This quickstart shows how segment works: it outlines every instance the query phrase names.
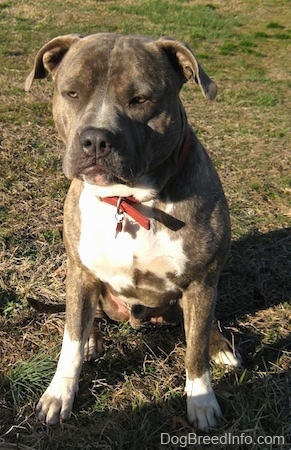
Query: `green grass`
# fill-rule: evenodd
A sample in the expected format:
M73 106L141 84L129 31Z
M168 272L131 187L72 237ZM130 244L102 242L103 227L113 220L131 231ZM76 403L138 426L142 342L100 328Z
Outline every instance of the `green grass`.
M54 357L50 356L44 351L40 351L29 359L25 361L21 361L17 363L7 372L5 381L8 385L7 394L11 396L13 400L16 409L20 409L22 405L30 401L36 394L40 395L43 391L44 385L49 383L53 375L56 368L55 358L56 356L54 353Z
M220 15L216 7L211 4L200 5L190 4L186 1L174 2L149 0L123 6L117 5L109 6L109 10L145 19L155 29L154 33L155 37L168 32L178 36L182 33L183 35L187 34L194 40L209 40L224 37L232 36L234 32L233 29L236 23L236 19L231 17L227 18Z
M245 433L250 436L285 436L285 445L261 446L254 444L252 448L288 449L291 445L290 430L290 291L291 232L290 227L290 138L291 92L290 63L291 10L288 0L258 0L227 3L217 0L207 2L139 0L114 1L70 0L44 2L7 0L0 5L0 260L0 449L13 445L23 450L80 449L152 450L159 448L160 432L184 436L190 431L185 422L185 399L183 395L185 344L180 328L149 329L136 332L127 325L100 324L104 333L106 351L95 364L85 364L81 374L80 390L71 420L61 426L46 427L36 422L34 406L50 379L55 366L63 329L63 315L38 313L27 306L30 297L44 303L63 304L66 266L62 237L62 210L68 184L61 171L61 143L56 135L51 114L52 82L48 80L37 81L28 95L23 92L23 83L32 66L34 55L43 44L55 36L72 32L86 34L101 31L175 37L189 44L210 76L218 83L219 91L216 103L206 102L195 85L190 83L183 88L181 95L191 123L216 164L229 202L232 224L232 246L230 256L221 276L217 316L227 333L233 336L243 358L244 371L238 374L226 373L224 368L212 365L214 387L224 413L224 419L217 431L209 431L210 436ZM164 449L176 448L165 444Z
M271 22L269 23L268 23L266 27L270 29L285 29L285 26L278 24L280 23L275 22Z

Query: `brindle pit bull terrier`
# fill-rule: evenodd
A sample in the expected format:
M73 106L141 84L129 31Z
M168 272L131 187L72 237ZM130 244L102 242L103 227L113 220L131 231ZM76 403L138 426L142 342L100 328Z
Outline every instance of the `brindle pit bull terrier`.
M222 413L211 386L209 357L230 366L238 366L239 362L226 341L213 325L219 275L229 250L230 230L228 207L218 176L207 154L188 123L185 111L179 98L179 92L185 82L194 79L207 99L214 100L217 90L216 85L206 74L189 48L182 43L171 39L153 39L142 37L101 33L84 37L75 34L57 37L43 46L36 56L33 70L26 80L26 90L30 89L33 80L51 75L55 83L53 114L57 129L66 146L63 162L64 173L72 182L65 202L64 219L65 246L68 254L66 320L62 348L56 372L51 383L39 401L37 408L39 419L53 424L70 416L84 356L84 351L96 309L115 319L130 320L133 325L144 320L160 323L172 311L182 310L187 344L185 362L188 421L202 430L215 426Z

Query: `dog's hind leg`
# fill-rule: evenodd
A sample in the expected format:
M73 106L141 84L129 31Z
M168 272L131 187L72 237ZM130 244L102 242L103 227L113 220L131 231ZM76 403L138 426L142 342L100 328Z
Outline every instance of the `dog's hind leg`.
M85 343L84 350L84 361L94 361L98 356L102 354L103 350L104 339L103 338L103 334L98 325L103 318L106 317L102 310L97 309L95 316L94 322L93 322L89 336Z
M213 322L210 335L210 350L209 348L210 355L210 359L219 365L224 365L227 369L231 370L235 370L241 368L242 364L240 355L235 349L233 344L226 339L218 329L217 324Z

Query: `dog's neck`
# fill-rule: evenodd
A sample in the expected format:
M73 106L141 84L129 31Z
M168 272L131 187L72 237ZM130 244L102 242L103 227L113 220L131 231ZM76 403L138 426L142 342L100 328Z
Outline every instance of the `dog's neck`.
M187 159L189 153L190 147L190 138L191 134L189 125L187 125L185 136L182 148L179 154L179 155L175 171L171 177L169 179L164 187L165 188L166 188L172 184L175 180L183 168Z
M137 199L132 195L130 196L116 196L100 197L100 200L111 205L116 207L116 211L115 216L117 223L116 232L116 236L123 228L124 214L126 213L128 215L136 222L144 228L148 230L150 229L150 219L139 211L135 206L137 204L142 202ZM166 184L163 189L164 189L173 184L173 183L183 168L187 159L189 153L190 145L190 128L191 127L187 126L183 145L180 152L175 170L173 174L168 180Z

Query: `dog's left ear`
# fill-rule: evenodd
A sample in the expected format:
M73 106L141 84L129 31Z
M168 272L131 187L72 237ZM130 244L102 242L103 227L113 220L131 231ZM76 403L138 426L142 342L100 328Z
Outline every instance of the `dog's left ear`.
M156 44L169 54L176 57L177 62L182 70L183 82L186 82L192 78L200 86L201 90L205 97L211 100L215 99L217 92L217 86L206 73L201 66L195 56L192 52L184 43L174 40L161 38L162 39L157 40Z

